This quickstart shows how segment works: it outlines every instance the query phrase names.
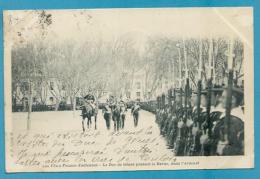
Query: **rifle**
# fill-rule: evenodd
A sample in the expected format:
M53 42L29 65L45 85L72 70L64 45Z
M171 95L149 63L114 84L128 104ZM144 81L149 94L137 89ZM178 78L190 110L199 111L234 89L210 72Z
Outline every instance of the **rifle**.
M201 109L200 111L201 98L201 94L202 86L202 82L200 79L198 82L197 96L197 122L196 120L195 123L199 128L200 130L201 128L201 123L199 122L198 121L200 118Z
M157 109L161 108L160 107L160 103L159 105L160 101L160 97L158 95L157 100Z
M192 132L191 128L193 124L193 122L191 118L191 110L190 112L191 108L190 99L190 93L189 80L187 77L186 81L185 96L185 120L184 118L187 128L187 132L186 129L184 135L187 135L187 138L185 142L185 146L184 150L186 155L190 156L191 152L190 154L190 148L192 144Z
M207 93L207 101L206 116L206 129L205 127L204 132L208 131L208 136L210 139L211 135L211 131L212 125L210 113L211 111L211 102L212 86L212 78L208 80L207 88L208 86Z
M200 117L200 115L201 109L200 111L201 98L202 82L202 40L200 39L199 60L199 65L198 76L199 74L198 78L197 91L197 120L196 122L195 120L195 125L197 125L197 128L198 126L200 131L201 127L201 123L197 121L201 118Z
M172 146L174 144L175 140L174 141L175 137L175 133L176 129L175 120L177 117L176 102L176 89L174 89L176 88L172 89L173 102L172 107L172 117L170 125L170 131L168 135L169 137L169 145Z
M226 109L225 114L226 114L224 122L224 128L225 138L223 139L227 140L229 135L230 121L231 112L232 100L232 96L233 80L233 69L229 69L228 80L227 94L226 105Z
M208 136L210 139L211 135L211 131L212 125L210 113L211 107L211 103L212 87L213 73L214 65L212 63L213 61L212 56L213 46L213 42L211 38L211 40L209 52L209 64L210 68L209 69L210 79L208 81L207 88L208 86L207 95L207 101L206 118L207 121L206 122L208 130Z
M177 116L179 119L178 123L177 136L175 143L174 150L176 155L182 155L184 151L184 148L181 147L186 147L182 145L185 144L183 140L182 141L183 135L182 137L184 121L185 120L186 123L186 120L184 119L183 118L183 103L182 96L183 98L182 83L182 77L181 70L182 72L181 65L181 59L180 48L178 45L179 59L179 79L180 97L180 107L179 112L180 110L180 115L177 115ZM185 70L185 78L188 79L187 59L186 53L184 39L183 41L184 52ZM187 105L187 99L185 94L185 102ZM186 83L185 90L186 92L187 87L187 79ZM185 111L186 113L186 108Z
M165 110L164 112L165 108L165 94L162 94L162 98L161 96L162 100L162 110L163 110L162 114L161 118L162 116L160 127L161 134L163 131L163 130L165 123Z
M203 134L201 138L201 155L205 155L209 155L210 147L209 143L208 145L209 140L207 139L210 139L212 135L211 136L212 130L211 132L212 127L211 114L210 116L211 106L211 102L212 84L213 67L212 60L213 42L211 38L211 40L209 50L209 70L208 72L210 77L207 81L207 99L206 116L206 121L204 122L205 126L204 124ZM206 147L205 148L205 143L208 146ZM207 153L205 154L205 152L209 152Z
M172 101L172 89L169 89L168 92L168 103L171 107L172 105L171 106Z
M167 113L166 120L163 130L166 135L167 140L168 142L169 136L169 129L171 130L170 126L171 126L172 109L172 90L171 87L168 91L168 106L166 110L166 115Z
M155 120L158 124L159 117L160 107L160 98L161 97L157 96L156 101L156 105L155 110L156 108L155 113Z
M180 123L181 125L181 121L183 124L183 113L182 98L183 94L181 93L183 93L181 87L180 89L180 102L179 111L177 111L181 114L178 114L178 112L176 117L179 118L177 131L177 136L174 146L174 150L176 155L178 155L180 151L181 140L182 138L181 131L182 131L180 126L179 125Z
M229 72L228 73L228 83L227 90L226 107L224 123L224 141L220 141L218 142L217 151L220 153L218 154L223 154L223 150L229 143L229 137L230 121L231 117L232 99L233 79L233 64L234 60L233 47L233 39L231 39L230 44L229 52L228 65Z
M199 143L197 142L198 132L199 131L201 130L201 124L199 120L201 116L200 117L201 111L200 107L201 103L201 99L202 81L202 41L200 38L199 51L199 61L198 76L197 89L196 112L195 110L196 117L194 114L193 118L194 117L193 121L194 123L192 130L192 132L193 138L192 143L190 147L190 155L196 155L198 151L197 151Z
M165 94L162 94L162 108L165 109Z
M184 121L186 124L188 117L188 101L189 93L188 95L189 91L189 80L187 77L186 81L185 90L185 99L184 103L185 115Z
M176 116L176 89L174 87L173 92L173 103L174 101L173 106L173 110Z
M201 79L198 80L197 89L197 102L196 107L197 111L196 111L197 116L195 118L193 122L194 122L194 124L192 130L193 138L192 143L190 147L190 155L196 155L197 150L198 146L197 148L198 143L197 143L196 139L198 135L198 131L202 130L201 129L201 123L199 122L201 110L200 109L201 99L201 95L202 83Z
M171 89L168 90L168 96L167 94L168 100L168 105L165 112L166 112L164 124L163 129L164 135L165 133L168 138L167 134L168 134L169 127L171 120L171 112L172 114L171 107L172 107L171 102L172 98L171 100Z

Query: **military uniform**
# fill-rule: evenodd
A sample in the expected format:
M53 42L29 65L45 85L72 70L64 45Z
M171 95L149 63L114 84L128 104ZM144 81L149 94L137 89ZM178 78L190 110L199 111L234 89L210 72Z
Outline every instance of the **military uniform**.
M243 123L244 115L241 107L233 108L231 111L230 126L227 140L225 140L225 114L226 110L219 105L216 97L222 93L223 89L215 86L211 90L211 106L208 112L206 106L208 102L208 90L202 90L200 95L204 95L204 103L200 105L200 116L198 116L198 111L197 106L190 106L186 100L186 109L182 102L184 100L178 102L169 100L168 105L165 105L165 100L163 100L164 96L158 97L157 100L159 109L156 110L156 120L160 128L161 134L165 136L169 147L174 149L176 156L196 156L201 155L205 156L216 155L242 155L244 152L244 121ZM182 90L176 90L182 98ZM168 95L168 99L172 96Z
M243 114L238 115L236 112L237 108L231 110L231 112L230 123L229 121L230 127L228 133L228 138L226 141L224 130L225 124L224 119L225 121L225 115L222 115L218 121L216 123L214 129L214 134L215 134L214 138L216 142L214 143L215 151L213 151L213 154L220 155L243 155L244 153L244 141L243 137L244 129ZM224 143L227 142L226 144Z
M206 119L200 116L199 120L198 118L198 111L197 107L194 107L192 111L192 117L193 123L191 131L192 133L192 142L190 146L190 155L195 156L199 155L201 151L200 138L202 134L201 129L201 125L205 121L200 119ZM200 115L203 111L203 108L200 108Z
M104 107L102 111L103 111L104 118L106 123L106 126L109 131L110 127L110 123L112 112L112 111L108 103L104 106Z

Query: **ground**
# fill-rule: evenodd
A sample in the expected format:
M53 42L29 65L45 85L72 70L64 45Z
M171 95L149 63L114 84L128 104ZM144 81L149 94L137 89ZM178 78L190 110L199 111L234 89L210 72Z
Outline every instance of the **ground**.
M80 115L82 111L50 111L48 112L35 112L31 113L31 131L53 132L62 131L77 131L81 132L82 128L81 124L82 118ZM125 130L137 130L143 128L152 127L155 134L159 136L159 130L155 121L155 117L152 113L142 110L140 112L139 126L135 129L133 119L129 109L126 114ZM13 117L13 123L14 131L25 131L27 124L27 113L22 112L12 113ZM104 118L101 110L99 110L97 120L97 130L102 133L107 131ZM92 128L94 131L94 118L92 118ZM113 131L113 122L111 122L111 131ZM87 128L87 119L84 126Z
M31 116L31 131L26 131L27 113L13 113L13 128L11 154L13 162L24 168L24 166L36 165L36 168L50 168L56 167L60 168L60 164L71 167L75 167L75 163L82 166L97 164L98 167L103 167L108 163L112 165L119 162L130 166L135 162L140 162L140 165L151 164L151 162L171 162L174 156L173 152L168 148L165 140L160 134L158 126L155 122L155 115L149 112L141 110L138 127L134 127L133 118L129 110L126 115L125 129L115 132L113 128L113 122L110 130L106 130L105 122L101 110L98 112L97 125L97 130L94 129L94 118L92 121L92 127L84 132L82 131L80 111L68 111L46 112L33 112Z

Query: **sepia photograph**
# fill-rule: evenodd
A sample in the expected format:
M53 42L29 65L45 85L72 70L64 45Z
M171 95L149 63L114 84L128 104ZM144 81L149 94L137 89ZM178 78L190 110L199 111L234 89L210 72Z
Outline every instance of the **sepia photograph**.
M253 9L246 7L211 8L97 9L47 10L12 10L4 11L4 67L5 111L5 156L7 172L105 171L154 170L246 168L254 168L254 120Z

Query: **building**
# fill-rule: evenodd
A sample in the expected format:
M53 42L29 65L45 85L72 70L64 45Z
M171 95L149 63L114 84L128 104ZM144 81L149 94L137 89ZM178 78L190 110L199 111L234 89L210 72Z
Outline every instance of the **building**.
M128 91L128 96L131 100L144 101L145 99L145 95L146 97L145 92L146 88L145 83L145 76L146 78L145 70L142 68L136 72L133 76L132 84L129 93Z

